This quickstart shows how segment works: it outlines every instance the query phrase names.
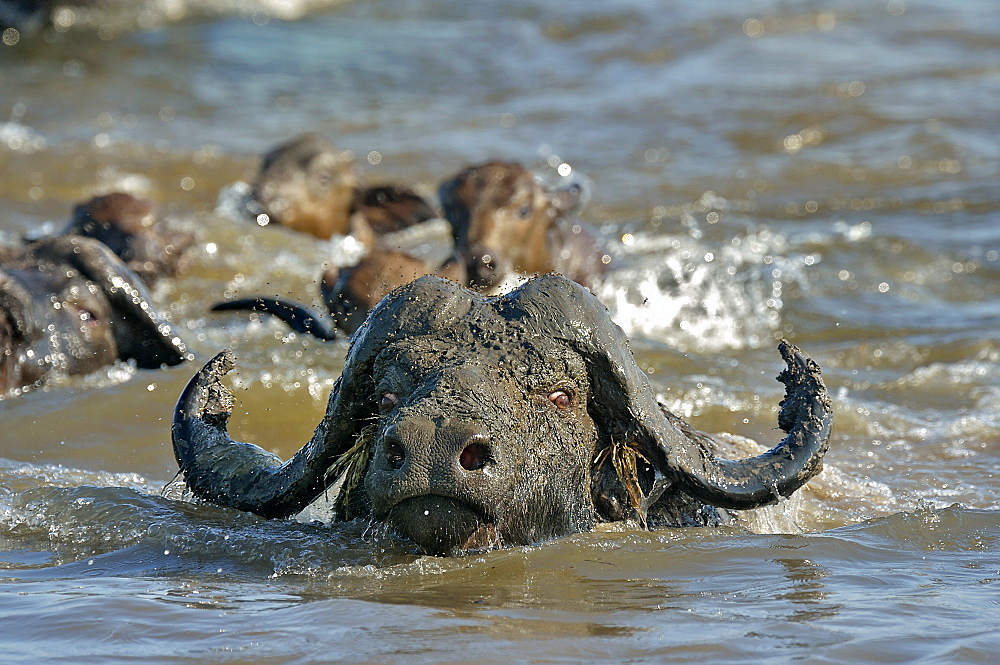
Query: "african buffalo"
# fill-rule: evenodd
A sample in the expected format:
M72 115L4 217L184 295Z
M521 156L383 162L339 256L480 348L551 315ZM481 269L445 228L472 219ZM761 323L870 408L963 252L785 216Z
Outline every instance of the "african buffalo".
M123 192L113 192L106 195L94 197L76 206L71 221L63 231L62 235L80 235L94 238L101 241L120 257L148 286L152 286L162 277L176 276L181 255L193 242L191 234L166 229L157 219L153 205L149 200L139 198Z
M360 328L369 312L384 297L397 288L425 275L435 274L462 284L465 280L463 266L455 262L449 262L435 270L426 261L400 250L383 249L367 255L357 265L341 269L331 268L325 271L321 279L320 289L322 297L338 328L350 334Z
M567 216L581 205L581 189L577 184L554 190L543 185L533 173L515 162L492 161L467 168L440 186L440 198L453 235L455 255L437 267L401 249L373 244L372 251L355 266L328 269L321 278L320 290L332 320L298 302L260 295L215 304L212 311L259 311L277 316L297 332L309 333L321 339L333 339L356 330L372 307L393 289L423 275L436 274L485 291L493 290L515 273L530 274L558 272L586 286L593 286L607 270L595 236L584 224L567 220ZM398 206L409 201L399 192L385 193L372 190L367 215L368 219L405 219ZM385 234L402 230L405 226L381 223Z
M135 362L139 368L158 368L163 365L175 365L190 357L185 345L154 309L144 284L105 244L80 235L44 238L18 247L0 247L0 395L38 384L54 372L70 375L90 373L118 359Z
M305 133L277 146L266 154L252 189L247 211L262 225L274 223L324 239L337 235L352 235L368 247L375 246L379 237L435 217L435 212L425 200L410 189L393 185L366 187L350 153L338 149L325 137L316 133Z
M546 188L535 174L518 163L494 160L466 168L439 186L439 198L446 218L452 227L457 254L465 263L470 284L481 289L496 287L515 271L527 275L557 272L586 286L593 286L607 270L596 238L586 225L569 220L569 216L582 206L582 187L576 183L560 188Z
M352 339L343 373L333 388L328 407L311 440L286 462L257 446L231 441L226 429L234 398L220 380L235 365L231 351L221 352L194 376L179 398L171 428L175 455L188 488L200 499L270 517L292 516L327 490L333 490L338 519L366 519L386 525L427 553L446 555L472 549L528 544L593 528L596 522L632 519L649 526L710 525L729 521L728 509L750 509L775 502L793 493L820 470L832 426L831 404L816 364L786 341L779 348L788 368L777 377L787 386L777 422L787 434L778 446L756 457L733 461L716 459L714 439L694 429L658 404L645 374L636 365L623 332L611 320L604 306L585 288L559 275L534 278L506 296L486 297L434 276L424 276L383 299Z

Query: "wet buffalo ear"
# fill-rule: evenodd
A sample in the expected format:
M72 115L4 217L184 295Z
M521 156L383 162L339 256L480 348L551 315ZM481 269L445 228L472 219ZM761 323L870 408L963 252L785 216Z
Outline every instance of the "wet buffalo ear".
M510 316L530 317L532 326L575 349L587 363L592 394L588 406L604 442L634 446L676 488L703 502L724 508L747 509L776 502L781 497L787 497L818 472L828 445L832 422L832 406L817 365L794 346L784 341L778 348L788 368L777 377L786 387L778 424L788 434L777 446L757 457L733 461L717 459L703 445L708 438L660 407L645 374L637 367L623 332L612 322L605 307L586 289L563 277L550 274L530 281L503 299Z
M184 343L171 327L155 310L145 284L107 246L97 240L76 236L55 238L39 251L67 262L100 288L107 298L111 308L111 327L119 358L135 361L138 367L146 369L158 368L164 365L176 365L191 357Z

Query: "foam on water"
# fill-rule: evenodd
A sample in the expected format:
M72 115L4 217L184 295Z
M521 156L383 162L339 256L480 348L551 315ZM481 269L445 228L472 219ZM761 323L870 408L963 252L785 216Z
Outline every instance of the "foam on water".
M43 150L48 146L45 137L14 119L0 124L0 146L15 152L29 154Z
M795 257L776 259L784 239L765 229L755 233L743 234L716 242L689 236L626 234L613 259L614 269L596 293L609 308L615 320L629 336L640 336L672 346L681 351L709 352L724 349L756 348L770 342L781 323L783 283L804 280Z

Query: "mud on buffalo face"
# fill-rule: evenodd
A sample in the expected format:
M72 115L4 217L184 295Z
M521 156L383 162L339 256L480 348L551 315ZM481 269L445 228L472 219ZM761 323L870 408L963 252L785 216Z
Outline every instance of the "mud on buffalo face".
M374 519L385 522L429 552L444 552L496 544L525 544L590 528L596 519L589 495L588 469L596 441L596 430L586 408L589 385L586 369L579 355L554 341L515 327L493 337L478 338L471 330L464 338L444 341L436 337L397 341L386 346L375 359L373 376L381 414L363 487Z
M337 506L340 518L365 518L387 524L427 553L448 554L472 548L526 544L591 528L596 521L632 518L662 524L695 524L706 508L752 509L789 495L819 471L833 416L817 365L786 342L780 348L789 368L778 377L787 386L778 425L788 433L780 445L757 457L731 462L713 457L711 440L659 406L623 335L594 295L566 278L552 275L534 279L506 296L488 299L440 278L426 276L384 298L353 339L344 370L331 395L328 408L312 439L286 463L256 446L233 442L225 431L233 399L219 379L235 365L231 354L223 351L192 379L178 402L172 430L175 454L189 488L202 499L274 517L293 515L331 486L338 486Z

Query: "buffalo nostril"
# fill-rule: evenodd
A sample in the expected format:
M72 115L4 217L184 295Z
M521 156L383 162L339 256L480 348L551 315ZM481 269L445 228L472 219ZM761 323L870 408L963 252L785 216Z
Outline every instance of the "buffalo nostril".
M397 470L402 467L406 458L405 448L398 441L390 441L386 443L385 452L386 461L392 469Z
M459 457L459 461L461 465L465 470L470 471L478 470L484 467L490 459L490 452L489 448L485 443L477 441L470 444L463 449Z

